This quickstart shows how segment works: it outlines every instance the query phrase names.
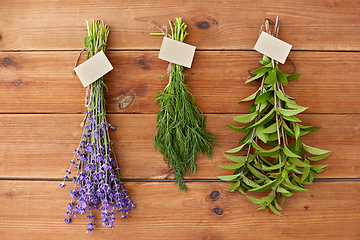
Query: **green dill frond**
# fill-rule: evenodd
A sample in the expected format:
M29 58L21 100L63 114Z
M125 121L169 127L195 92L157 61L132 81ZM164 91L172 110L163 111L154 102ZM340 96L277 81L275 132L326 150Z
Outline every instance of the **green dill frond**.
M175 183L177 183L182 190L188 190L183 180L183 174L195 175L196 171L196 167L195 160L199 151L204 155L210 158L213 156L213 148L220 145L215 141L218 137L206 131L205 124L205 116L197 106L194 96L190 92L188 87L184 82L183 66L173 64L169 77L169 82L165 89L157 94L156 101L161 106L158 112L157 119L157 129L153 141L155 149L161 153L165 162L174 169L176 178ZM181 18L177 18L173 28L171 38L179 41L183 41L186 35L186 25L181 23Z

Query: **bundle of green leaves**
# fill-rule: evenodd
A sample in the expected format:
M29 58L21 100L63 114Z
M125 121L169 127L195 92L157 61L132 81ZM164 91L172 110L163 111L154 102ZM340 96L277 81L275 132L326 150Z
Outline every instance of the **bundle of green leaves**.
M284 74L279 68L277 62L264 55L260 62L263 66L252 72L255 76L245 82L260 81L260 86L253 94L239 102L254 101L250 108L250 114L237 116L234 120L240 123L248 123L247 126L227 126L238 132L246 133L239 143L241 145L225 152L228 153L238 153L246 149L246 154L241 156L224 155L236 164L219 166L223 168L236 170L232 175L218 176L220 179L234 183L228 190L233 191L238 191L243 194L247 192L268 192L266 196L260 199L246 195L251 201L257 205L259 210L265 209L270 210L276 214L282 216L279 201L282 197L281 205L286 198L293 195L292 191L307 191L303 186L310 185L315 177L320 177L316 174L322 172L327 165L312 165L312 163L326 158L331 152L306 145L301 139L303 135L316 131L318 127L302 125L300 119L295 116L308 108L297 105L293 98L284 93L284 85L299 78L302 74ZM277 36L278 30L278 21L271 35ZM265 29L271 34L269 23Z
M195 98L190 92L188 87L184 82L185 75L183 72L183 67L177 64L173 64L169 73L169 82L163 91L159 92L156 97L156 102L161 106L158 112L157 119L157 130L154 136L153 142L155 149L161 153L165 162L174 169L176 178L175 183L179 184L179 189L187 191L187 187L183 180L183 174L196 174L196 168L195 160L199 151L204 155L211 158L213 154L213 147L220 145L214 140L218 138L205 130L205 116L202 112L196 105ZM167 34L171 39L183 42L188 33L184 30L188 27L183 23L181 18L176 18L174 25L169 21L171 30L171 34ZM165 33L155 33L154 35L165 35Z

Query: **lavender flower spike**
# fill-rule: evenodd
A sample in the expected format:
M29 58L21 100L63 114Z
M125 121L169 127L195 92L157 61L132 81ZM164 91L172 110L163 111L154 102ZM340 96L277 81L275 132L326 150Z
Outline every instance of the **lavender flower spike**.
M124 188L124 184L120 181L120 169L117 162L113 147L113 141L110 140L108 129L115 129L107 122L107 118L103 90L107 88L103 81L103 77L92 83L92 91L89 100L90 104L86 113L87 116L79 146L74 152L74 157L70 164L70 168L66 170L60 187L63 189L73 166L76 170L76 176L71 178L74 184L74 190L69 191L71 199L67 207L66 213L67 217L63 220L67 223L71 223L71 216L75 217L78 213L83 214L90 212L87 216L88 221L86 233L94 231L94 216L90 211L100 208L103 225L110 229L114 227L115 217L116 212L121 214L121 219L124 219L124 214L127 215L131 209L136 207ZM85 46L90 49L94 53L99 50L103 50L105 53L105 48L109 30L103 21L92 21L88 27L89 36L85 37ZM93 54L89 53L88 58Z

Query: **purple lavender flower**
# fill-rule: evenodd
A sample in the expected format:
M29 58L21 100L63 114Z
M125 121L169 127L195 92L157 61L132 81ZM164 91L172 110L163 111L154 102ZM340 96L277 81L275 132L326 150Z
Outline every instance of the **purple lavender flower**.
M74 189L70 191L70 201L67 206L65 222L70 224L71 218L69 217L90 212L87 216L88 221L86 233L94 231L94 216L91 211L100 208L103 225L110 229L114 227L117 212L121 214L121 219L124 219L131 209L136 207L124 188L124 184L120 181L120 172L113 148L113 141L110 140L108 129L116 129L107 122L107 118L103 90L108 89L101 78L90 85L90 93L87 98L87 104L89 106L86 112L86 119L78 148L74 152L74 158L70 162L70 168L67 170L60 187L64 188L66 182L71 174L71 168L74 167L77 173L71 178L74 185ZM107 39L109 31L103 21L93 21L88 27L88 34L87 39L91 38L91 41L85 41L86 48L90 49L94 53L99 50L105 51ZM92 55L89 51L88 58Z
M70 163L70 168L65 171L64 181L60 185L61 189L65 187L65 182L71 173L71 167L74 166L76 170L76 176L71 178L75 186L74 190L70 190L70 194L71 200L68 204L66 214L68 217L63 220L67 223L71 223L71 216L75 216L78 214L84 214L89 211L86 233L94 231L94 215L91 214L91 210L100 208L102 220L101 223L109 229L113 228L116 219L115 214L120 212L121 216L120 219L124 220L131 209L135 209L135 205L127 194L127 190L124 189L124 185L120 180L119 174L121 170L118 166L113 148L113 141L110 140L108 130L116 128L107 123L104 101L96 100L94 96L99 96L103 97L103 82L100 78L94 84L92 98L83 132L79 146L74 152L74 158Z

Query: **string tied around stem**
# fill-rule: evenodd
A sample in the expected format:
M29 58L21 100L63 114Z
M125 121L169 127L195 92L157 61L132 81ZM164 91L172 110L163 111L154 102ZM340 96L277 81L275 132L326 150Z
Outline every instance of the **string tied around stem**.
M149 29L155 28L161 32L159 33L150 33L150 35L164 35L164 37L169 37L168 33L168 29L166 25L162 25L161 27L157 24L151 21L149 21L148 24L150 25ZM167 73L160 77L164 77L172 71L173 65L172 63L169 63L167 69Z
M265 18L263 23L260 28L259 32L259 36L265 27L265 32L277 38L278 38L279 28L279 18L277 15L275 22L268 18ZM294 68L293 72L289 74L295 74L296 72L296 65L294 61L289 57L286 59L290 60L290 61ZM271 59L273 67L274 68L275 68L273 59ZM273 28L272 32L271 30L271 25Z
M86 89L85 100L85 104L84 104L86 108L88 110L91 104L92 98L92 94L93 88L92 84L89 84ZM78 65L80 58L83 52L86 51L91 54L91 57L95 56L94 55L93 51L90 48L84 47L80 52L75 62L74 68ZM87 117L87 110L82 120L80 124L81 127L84 127ZM95 54L97 54L100 50L102 47L106 46L106 44L102 44L96 49ZM75 71L73 71L72 78L74 75Z

